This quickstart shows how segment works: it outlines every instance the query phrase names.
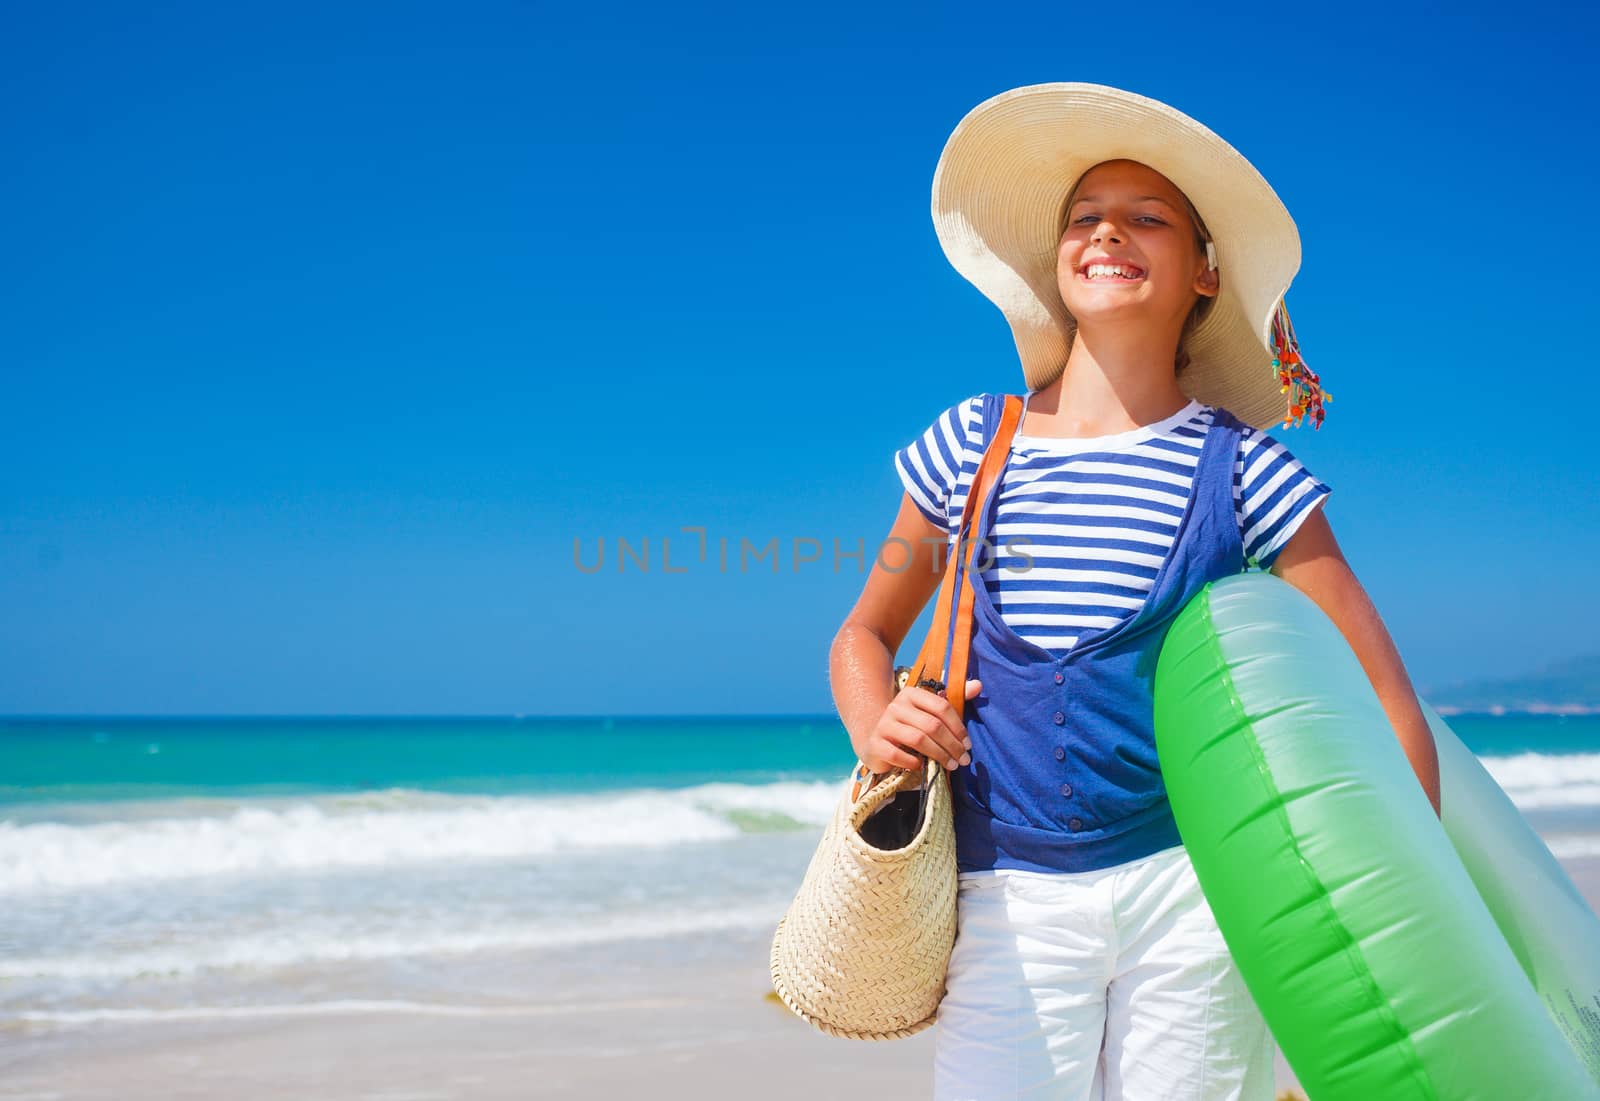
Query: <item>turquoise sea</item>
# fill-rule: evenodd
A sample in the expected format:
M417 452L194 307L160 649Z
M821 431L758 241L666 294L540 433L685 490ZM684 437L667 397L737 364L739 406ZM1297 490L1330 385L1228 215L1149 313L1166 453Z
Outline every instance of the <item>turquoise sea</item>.
M347 999L427 998L469 970L488 974L507 954L546 956L570 970L662 946L767 937L789 901L854 762L846 734L833 715L808 718L517 719L0 719L0 1028L56 1028L100 1020L234 1013L255 1006ZM1561 858L1600 854L1600 716L1455 716L1447 720Z

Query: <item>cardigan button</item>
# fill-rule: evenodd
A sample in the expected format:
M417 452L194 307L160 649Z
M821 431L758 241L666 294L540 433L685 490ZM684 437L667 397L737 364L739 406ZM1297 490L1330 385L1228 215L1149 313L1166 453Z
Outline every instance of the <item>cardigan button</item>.
M1082 828L1083 824L1081 819L1074 817L1069 820L1068 824L1071 830L1076 831Z
M1065 759L1065 751L1063 747L1055 747L1054 754L1056 760L1061 761Z
M1054 679L1057 684L1060 684L1064 682L1064 674L1058 671L1054 675Z
M1065 720L1064 712L1058 711L1053 714L1053 720L1056 725L1062 725Z
M1063 784L1060 789L1063 797L1071 797L1073 790L1070 784Z

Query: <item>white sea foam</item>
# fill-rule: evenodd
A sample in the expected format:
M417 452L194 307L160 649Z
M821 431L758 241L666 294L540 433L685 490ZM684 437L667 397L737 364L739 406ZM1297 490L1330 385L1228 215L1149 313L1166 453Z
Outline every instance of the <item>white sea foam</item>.
M139 817L85 824L0 822L0 894L236 874L260 876L319 869L391 867L444 862L495 861L625 846L669 846L734 838L750 832L813 829L826 823L840 791L838 783L793 781L754 785L718 783L677 790L645 789L587 795L547 796L458 796L399 790L356 796L242 801L208 813L176 812L166 817Z
M839 783L790 781L755 785L718 783L683 789L646 789L562 796L463 796L404 789L314 797L104 805L105 821L0 823L0 897L50 889L95 888L233 875L264 879L283 874L478 862L486 865L553 854L579 854L621 847L672 847L784 830L816 830L826 824L841 790ZM1600 754L1526 754L1482 758L1483 764L1521 810L1600 811Z
M1554 837L1548 840L1548 846L1552 854L1559 860L1563 860L1600 855L1600 837L1586 836Z
M457 928L349 931L310 924L287 924L272 933L217 937L211 940L172 942L137 947L109 946L106 950L35 956L0 956L0 981L30 979L81 980L183 978L206 972L268 972L299 966L465 955L481 952L563 948L733 930L775 927L790 899L772 897L743 905L691 910L597 914L580 921L494 925L464 932Z
M251 1019L282 1017L313 1017L355 1014L414 1015L477 1018L535 1016L567 1016L575 1014L612 1013L621 1010L670 1009L692 1004L691 998L638 998L621 1000L485 1005L422 1002L394 999L346 999L316 1002L235 1006L200 1005L174 1008L134 1007L92 1007L80 1010L26 1011L0 1015L0 1021L61 1024L124 1023L153 1023L184 1020Z
M1520 810L1560 807L1574 808L1591 807L1600 809L1600 753L1551 755L1530 752L1516 755L1480 758L1481 762Z

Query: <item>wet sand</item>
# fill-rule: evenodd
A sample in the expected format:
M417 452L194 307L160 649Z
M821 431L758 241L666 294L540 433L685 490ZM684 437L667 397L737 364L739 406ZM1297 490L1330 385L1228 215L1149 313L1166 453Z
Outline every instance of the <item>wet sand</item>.
M616 968L597 982L592 971L538 956L461 966L459 983L430 1001L307 1004L259 1009L234 1018L119 1020L21 1025L0 1031L0 1097L14 1101L130 1101L226 1097L231 1101L282 1098L352 1101L423 1101L569 1098L733 1099L759 1096L769 1101L802 1101L847 1090L871 1096L924 1097L931 1093L933 1031L886 1044L843 1041L817 1033L768 996L767 930L720 934L715 952L670 940L612 955ZM1600 907L1600 857L1563 862L1592 906ZM1280 1087L1296 1086L1280 1055Z

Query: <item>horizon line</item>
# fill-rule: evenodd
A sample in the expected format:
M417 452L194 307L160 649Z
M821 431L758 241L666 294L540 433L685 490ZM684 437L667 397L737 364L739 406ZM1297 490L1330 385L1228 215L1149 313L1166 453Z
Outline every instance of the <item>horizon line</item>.
M0 714L0 723L20 722L245 721L459 721L505 722L704 721L724 722L758 720L843 722L838 715L832 712L756 713L606 713L566 714L490 713L367 713L345 712L315 713L40 713ZM1464 717L1578 717L1600 716L1600 705L1559 705L1463 707L1433 706L1437 714Z

